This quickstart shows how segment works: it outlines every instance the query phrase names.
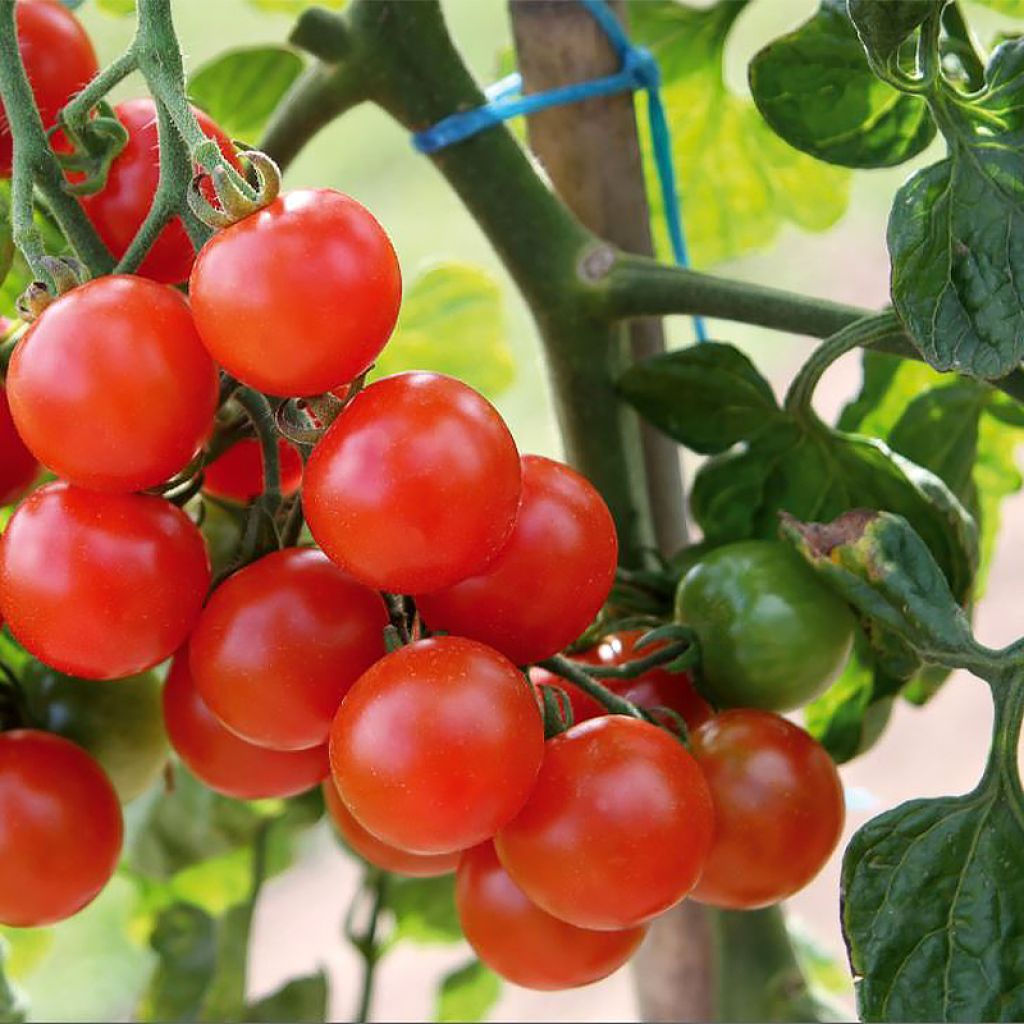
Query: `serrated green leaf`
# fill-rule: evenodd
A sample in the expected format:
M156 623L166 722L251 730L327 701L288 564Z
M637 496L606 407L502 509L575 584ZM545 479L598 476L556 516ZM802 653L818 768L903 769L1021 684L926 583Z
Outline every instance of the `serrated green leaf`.
M699 345L658 355L632 365L619 380L618 388L623 397L648 420L671 437L695 451L706 454L718 453L758 433L778 418L779 410L770 386L747 357L731 345L708 342Z
M879 66L889 66L895 59L901 47L932 12L944 6L946 0L856 0L847 0L848 12L865 49Z
M432 878L392 878L387 890L386 903L395 918L394 940L404 939L422 944L449 943L459 941L462 937L454 900L454 874Z
M198 68L189 78L188 93L190 100L209 114L231 138L250 140L258 136L282 97L302 71L304 64L302 57L294 50L282 46L263 45L228 51Z
M989 772L977 791L962 797L911 801L872 820L854 836L843 859L843 924L855 976L861 1019L868 1021L957 1020L1015 1021L1024 1017L1024 998L1020 953L1024 938L1024 884L1016 857L1010 854L1024 845L1024 808L1015 766Z
M707 8L693 8L668 0L653 0L628 6L634 40L650 49L658 59L664 82L662 93L671 132L688 244L695 264L707 265L771 243L786 222L811 231L823 231L835 223L846 209L849 177L847 170L825 165L785 144L762 119L752 102L727 90L722 71L723 50L731 25L744 6L727 0ZM640 119L654 230L661 251L668 251L664 217L645 118Z
M434 1019L439 1022L475 1022L484 1020L501 993L501 982L497 975L478 960L473 960L444 976L439 987Z
M457 263L443 263L426 270L414 280L405 295L396 331L376 363L375 375L386 375L413 369L429 369L456 377L492 399L505 390L514 378L514 362L505 332L500 285L489 275L476 267Z
M245 1013L245 1020L261 1024L276 1024L283 1021L299 1024L320 1022L327 1020L329 989L327 976L322 970L314 974L293 979L272 994L248 1006Z
M974 102L943 103L942 130L950 142L950 156L915 175L896 195L889 223L888 242L892 265L892 294L895 306L925 358L939 370L953 369L972 376L991 379L1009 372L1024 356L1024 302L1021 298L1021 281L1024 277L1024 99L1024 39L998 46L987 67L987 90Z
M868 64L860 40L847 15L844 0L823 0L818 12L796 30L772 42L757 54L749 66L749 82L755 103L768 124L789 144L824 161L853 168L885 167L900 164L927 147L937 130L924 99L901 93L877 77Z

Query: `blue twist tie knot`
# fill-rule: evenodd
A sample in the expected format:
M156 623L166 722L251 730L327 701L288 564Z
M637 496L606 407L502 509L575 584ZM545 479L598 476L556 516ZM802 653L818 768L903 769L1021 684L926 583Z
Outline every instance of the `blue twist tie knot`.
M632 45L624 52L622 67L622 72L630 77L635 89L642 89L650 91L660 89L661 83L660 68L654 56L647 48Z

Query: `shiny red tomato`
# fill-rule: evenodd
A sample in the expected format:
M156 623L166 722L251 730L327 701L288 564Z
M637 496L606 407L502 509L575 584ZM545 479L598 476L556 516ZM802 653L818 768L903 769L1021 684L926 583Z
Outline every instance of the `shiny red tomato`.
M475 638L495 648L520 665L550 657L577 638L597 615L613 584L617 557L617 540L613 520L601 496L587 480L565 465L536 455L522 458L522 499L516 524L507 543L482 574L417 599L419 609L430 628Z
M8 926L31 927L51 924L73 915L90 903L108 882L116 867L122 844L122 813L114 789L95 760L77 745L62 737L34 730L16 730L0 734L0 864L0 923Z
M201 535L186 514L166 500L154 496L109 494L83 490L63 483L51 483L32 493L14 513L0 542L0 609L9 629L29 652L60 672L92 679L114 679L136 674L163 661L179 647L195 624L210 582L209 563Z
M7 394L15 424L26 445L43 464L68 481L94 490L133 491L157 485L184 468L211 431L218 398L218 380L215 366L197 336L186 299L171 288L134 276L107 276L74 289L48 307L18 343L7 373Z
M154 101L147 96L118 104L114 111L128 133L128 142L111 165L106 184L102 190L81 200L87 216L116 259L120 259L125 253L148 212L158 185L159 172L157 116ZM136 273L164 284L178 284L187 280L196 256L195 250L180 219L175 217L161 232ZM237 169L241 167L231 141L213 120L193 107L202 132L215 141L223 154Z
M330 189L287 192L265 208L213 236L201 250L191 274L190 291L199 332L215 359L240 381L277 396L317 395L347 382L368 368L386 344L397 318L401 296L401 279L397 257L385 232L368 211L354 199Z
M459 864L456 886L456 902L463 934L481 960L508 981L528 988L548 991L566 989L592 983L610 975L627 961L638 947L646 931L644 927L600 931L579 928L552 916L527 898L500 863L492 843L488 841L464 853Z
M231 730L249 742L279 750L297 750L324 744L341 699L360 675L385 653L383 631L389 620L381 595L352 580L317 550L293 548L269 554L229 577L211 596L190 638L189 659L198 692L214 714Z
M697 883L706 859L714 825L711 798L698 764L678 739L648 723L618 715L589 720L549 740L536 787L519 815L495 835L495 845L503 866L531 900L556 917L582 928L621 929L644 923L679 902Z
M27 491L38 475L40 468L36 460L17 433L10 411L6 389L0 384L0 507L14 503Z
M322 781L329 773L327 745L297 751L276 751L252 744L234 735L210 711L197 692L189 670L187 654L181 651L174 659L163 692L163 707L168 736L175 751L198 779L211 789L226 796L244 800L289 797L305 791Z
M264 472L260 443L254 438L244 438L236 443L223 454L205 467L203 489L207 494L225 500L241 503L248 503L263 493L264 485ZM302 484L303 462L298 450L288 441L279 439L278 450L281 480L281 493L286 496L294 494Z
M19 49L44 126L48 129L55 124L59 110L98 72L98 62L88 35L72 13L58 0L17 0L15 11ZM8 177L11 172L13 141L4 111L0 105L0 177ZM58 142L57 149L67 149L67 144Z
M453 636L419 641L387 655L365 673L343 700L331 730L330 751L333 777L343 801L362 826L390 845L419 853L445 853L465 849L489 837L521 809L534 783L544 749L542 718L532 691L522 674L501 654L473 641Z
M683 718L689 730L694 730L713 716L713 708L696 691L692 677L688 672L673 673L662 667L656 667L632 679L605 678L598 681L606 688L644 709L667 708ZM573 661L596 666L618 666L642 658L664 646L659 642L636 650L635 644L646 631L639 629L612 634L590 650L573 655ZM572 706L574 722L580 722L609 713L598 701L570 682L540 668L532 667L529 676L536 686L547 685L558 686L566 692ZM673 728L672 719L665 714L663 724Z
M845 818L843 790L835 765L823 747L803 730L775 713L749 709L736 709L721 713L693 733L693 751L708 782L715 808L716 830L705 871L692 897L702 902L733 909L752 909L776 903L803 888L819 872L839 842Z
M451 585L480 571L496 555L511 533L519 505L521 478L518 455L511 435L497 411L481 396L459 381L434 373L403 373L380 380L361 391L325 433L305 466L303 506L309 528L322 549L345 570L377 589L401 593L420 593Z
M323 783L322 789L327 809L341 838L351 850L370 864L384 870L412 877L433 877L451 873L458 866L460 855L458 851L442 854L421 854L411 853L385 843L370 833L355 819L342 800L333 781L329 779Z

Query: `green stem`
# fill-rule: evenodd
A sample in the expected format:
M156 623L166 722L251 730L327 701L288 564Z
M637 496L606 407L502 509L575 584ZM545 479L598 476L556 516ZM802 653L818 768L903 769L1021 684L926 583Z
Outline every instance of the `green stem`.
M613 693L599 683L579 664L561 655L557 655L537 663L539 667L567 680L596 700L611 713L639 719L646 721L647 717L641 709L631 702Z
M253 425L260 443L264 470L264 488L261 500L270 516L276 515L281 503L281 485L280 464L278 448L278 435L274 414L269 402L265 396L251 388L242 386L236 390L233 397L245 410Z
M360 955L362 962L361 982L354 1020L360 1024L369 1021L375 988L377 966L385 951L378 935L382 912L385 907L390 874L377 868L368 866L364 875L360 891L350 911L349 918L346 922L346 933L350 942ZM360 896L369 893L371 900L365 924L361 930L356 931L353 925L352 916L357 907Z
M125 52L120 55L110 64L104 68L78 93L68 102L61 112L61 121L72 134L80 134L87 125L92 110L111 90L138 67L133 43Z

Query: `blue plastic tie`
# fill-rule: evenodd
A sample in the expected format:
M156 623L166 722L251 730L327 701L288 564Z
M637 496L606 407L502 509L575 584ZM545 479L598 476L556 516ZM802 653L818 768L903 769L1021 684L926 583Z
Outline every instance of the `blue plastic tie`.
M488 102L481 107L452 114L412 137L413 146L421 153L429 154L469 138L506 120L553 107L628 91L645 90L648 97L648 118L655 164L671 246L676 263L683 268L690 266L681 215L681 204L672 156L671 135L660 91L661 79L657 61L647 49L633 44L604 0L579 0L605 32L621 61L620 70L612 75L525 96L521 94L522 80L518 73L509 74L484 91ZM699 343L708 340L703 317L693 316L694 332Z

